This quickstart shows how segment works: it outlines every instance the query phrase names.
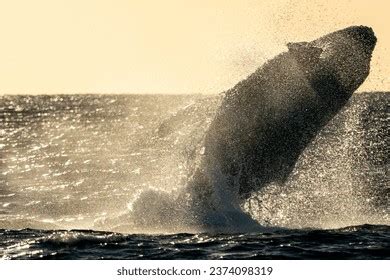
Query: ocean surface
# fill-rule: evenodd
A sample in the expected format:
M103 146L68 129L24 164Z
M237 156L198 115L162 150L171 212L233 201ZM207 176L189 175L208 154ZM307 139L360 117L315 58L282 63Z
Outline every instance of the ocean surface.
M186 184L193 155L202 151L202 138L218 106L220 97L199 95L92 95L0 96L0 258L5 259L390 259L390 246L389 121L389 93L356 93L349 103L319 134L301 156L285 187L268 185L243 203L242 209L262 226L263 230L244 232L238 228L230 232L205 229L191 222L191 216L198 215L187 209L183 216L182 203L177 196Z

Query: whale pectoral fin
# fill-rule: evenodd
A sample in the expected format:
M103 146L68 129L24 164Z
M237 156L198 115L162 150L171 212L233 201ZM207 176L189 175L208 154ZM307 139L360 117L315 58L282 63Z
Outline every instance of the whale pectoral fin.
M318 62L323 51L323 49L318 47L313 46L306 42L300 42L298 43L288 43L287 46L289 50L289 51L295 58L299 64L305 68L309 68L307 67L313 68Z

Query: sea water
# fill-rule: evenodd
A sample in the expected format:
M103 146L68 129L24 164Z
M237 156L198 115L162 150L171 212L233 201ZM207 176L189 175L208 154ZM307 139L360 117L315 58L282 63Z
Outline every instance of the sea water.
M183 259L202 258L219 259L256 258L263 259L390 258L389 159L389 93L356 93L346 106L318 135L300 157L292 174L284 186L268 185L256 192L242 204L242 210L263 226L272 230L245 232L238 228L232 232L206 231L190 222L197 213L183 206L186 202L177 197L184 190L196 153L202 153L202 139L219 103L219 97L196 95L62 95L40 96L0 96L0 257L5 259L20 258L111 259L154 258Z

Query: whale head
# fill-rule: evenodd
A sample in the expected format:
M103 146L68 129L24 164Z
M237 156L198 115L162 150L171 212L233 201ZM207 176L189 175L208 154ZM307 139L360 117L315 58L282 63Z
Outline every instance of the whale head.
M353 92L361 85L369 74L371 57L377 40L373 31L370 27L362 26L352 26L326 35L310 42L290 43L287 46L290 52L296 59L308 76L309 81L314 90L321 95L333 98L338 97L348 99Z

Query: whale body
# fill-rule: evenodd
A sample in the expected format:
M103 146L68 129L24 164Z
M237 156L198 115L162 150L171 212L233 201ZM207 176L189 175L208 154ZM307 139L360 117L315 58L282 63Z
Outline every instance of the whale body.
M345 105L352 94L364 81L369 73L371 56L376 43L376 38L372 29L364 26L353 26L329 34L310 42L289 43L287 51L270 60L248 77L226 92L213 120L210 125L203 141L204 146L200 162L192 172L187 190L194 195L199 197L199 201L208 201L216 211L239 208L240 201L249 197L255 191L269 184L283 185L291 173L301 153L325 124Z

